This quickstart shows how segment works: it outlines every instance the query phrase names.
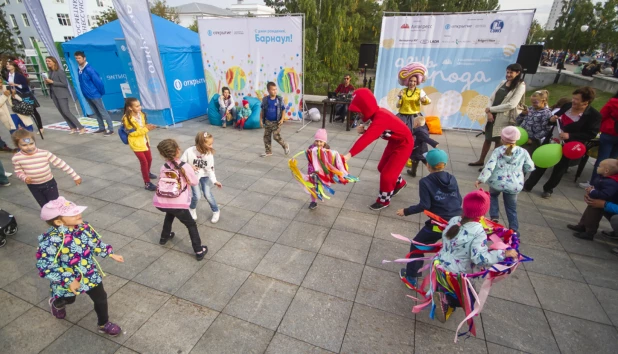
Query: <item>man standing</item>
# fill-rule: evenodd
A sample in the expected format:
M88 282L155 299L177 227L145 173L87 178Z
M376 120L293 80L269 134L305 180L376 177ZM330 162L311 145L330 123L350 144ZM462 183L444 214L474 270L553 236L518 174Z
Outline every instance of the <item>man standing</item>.
M92 66L88 65L84 51L76 51L74 56L79 66L79 81L81 90L83 94L95 115L98 121L99 129L94 133L104 133L104 136L109 136L114 134L112 120L103 103L102 97L105 93L104 85L101 77ZM107 131L105 127L104 119L107 124Z
M343 94L351 94L356 89L351 83L351 78L350 74L345 74L343 83L339 84L335 91L336 95ZM335 120L341 120L345 119L349 107L345 104L337 104L335 107Z

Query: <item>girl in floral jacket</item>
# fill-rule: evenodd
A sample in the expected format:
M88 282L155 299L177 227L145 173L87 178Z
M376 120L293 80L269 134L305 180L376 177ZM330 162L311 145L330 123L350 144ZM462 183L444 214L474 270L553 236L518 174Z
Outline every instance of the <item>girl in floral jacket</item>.
M102 278L104 274L94 256L99 256L104 258L108 256L118 262L125 262L122 256L113 254L112 247L102 242L98 233L88 224L83 222L81 213L87 208L83 206L78 206L62 197L49 202L42 207L41 218L51 226L47 232L38 237L39 247L36 256L39 275L51 281L51 297L49 301L52 314L59 319L65 318L66 314L65 306L74 303L77 295L87 293L94 303L94 309L98 318L98 331L114 337L122 331L119 326L109 321L108 312L107 295L103 287Z
M535 91L531 96L531 100L532 106L527 108L520 114L516 120L516 123L528 133L529 139L522 147L527 150L530 155L541 145L550 132L553 126L548 122L552 115L552 111L547 105L549 94L550 93L546 90Z

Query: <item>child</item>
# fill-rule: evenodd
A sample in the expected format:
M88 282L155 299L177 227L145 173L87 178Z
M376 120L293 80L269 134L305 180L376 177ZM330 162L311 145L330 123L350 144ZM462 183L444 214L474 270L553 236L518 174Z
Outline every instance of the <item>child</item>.
M521 126L528 134L529 140L522 147L527 150L530 155L540 146L551 131L552 126L548 123L552 115L551 109L547 105L549 94L550 93L546 90L535 91L531 96L531 102L532 106L523 110L516 120L517 125Z
M312 149L315 147L322 149L330 149L330 147L327 143L327 131L324 129L318 129L314 137L314 144L310 145L308 149ZM320 178L316 175L314 165L308 162L307 173L314 184L317 184L317 179ZM316 199L311 194L311 201L309 205L309 210L314 210L317 206Z
M158 177L150 172L152 161L152 157L149 142L148 132L156 128L155 126L147 123L146 115L142 110L141 104L137 98L131 97L125 99L124 112L122 119L123 124L128 133L128 142L130 147L133 151L138 159L140 164L140 168L146 191L156 191L156 186L151 183L151 179L155 179Z
M102 281L104 274L94 256L109 257L118 262L124 262L123 256L113 254L112 246L102 242L99 234L87 223L82 220L82 212L88 207L78 206L62 197L46 203L41 210L41 219L45 220L51 227L46 232L38 237L39 245L36 255L39 275L50 280L52 296L49 301L52 314L59 319L64 319L66 315L66 305L74 303L78 294L86 293L94 303L94 307L98 320L98 331L113 336L121 334L121 328L108 320L108 312L107 296Z
M80 185L82 181L81 177L65 162L50 152L36 147L34 134L28 130L19 129L12 134L12 138L15 146L21 150L13 156L12 161L16 176L27 184L29 189L39 205L42 207L49 201L56 200L59 196L57 184L51 172L50 163L67 173L73 178L76 185Z
M421 116L417 116L413 122L413 128L414 146L413 151L410 157L412 162L411 169L407 170L407 172L410 176L415 177L419 163L428 164L423 155L428 152L428 144L435 148L439 145L438 142L430 138L428 128L425 124L425 117Z
M449 221L453 217L461 214L461 204L462 200L456 178L444 170L448 161L448 157L447 153L439 149L434 149L425 154L424 159L430 174L419 181L419 188L420 202L406 209L399 209L396 215L403 216L407 216L417 214L427 210ZM417 234L414 239L414 241L428 244L432 244L438 241L441 237L440 231L434 231L433 225L429 219ZM418 272L422 266L422 262L417 261L407 263L407 267L400 270L400 277L406 279L409 284L416 287ZM423 254L413 254L410 258L422 258ZM410 252L417 249L415 245L411 243Z
M227 121L233 121L236 116L236 112L235 103L233 98L230 94L230 91L228 87L222 87L222 95L219 96L219 112L221 116L222 127L226 129Z
M475 265L484 267L488 267L502 261L507 257L514 258L518 257L517 251L512 249L506 250L489 250L487 246L487 235L480 221L489 209L489 197L486 191L479 190L468 193L463 199L463 215L454 217L449 222L442 234L442 248L436 256L436 259L445 270L452 273L472 273ZM439 284L438 289L433 294L433 301L436 305L435 317L444 324L449 307L460 307L458 301L444 292Z
M601 161L597 169L597 173L600 177L591 186L586 189L586 199L598 199L603 200L607 203L611 203L618 204L618 160L614 159L606 159ZM599 224L605 213L603 208L594 208L588 205L577 225L567 225L568 228L575 231L574 236L581 239L589 240L593 240L599 226Z
M214 137L210 134L206 132L198 132L195 138L195 146L189 148L182 154L181 161L193 166L199 183L191 187L192 191L191 203L189 207L190 214L195 221L197 218L196 208L200 195L200 188L203 195L208 202L213 213L211 223L218 223L220 212L215 199L211 191L211 183L221 188L222 184L216 180L214 165L214 152L213 145Z
M158 189L153 198L153 205L161 211L166 213L161 236L159 243L163 246L176 235L172 231L172 224L175 218L176 218L187 227L194 252L195 252L197 261L202 261L208 251L208 246L202 245L196 222L192 217L189 208L191 199L187 190L187 185L196 186L199 182L194 170L190 165L180 161L181 153L180 147L176 141L172 139L165 139L158 144L157 148L161 156L166 160L160 171L160 175L164 175L168 178L159 181L159 186L173 178L172 185L177 188L178 196L163 195Z
M510 230L518 231L517 206L517 195L522 191L524 183L524 174L531 172L535 169L534 163L526 150L520 147L516 146L516 142L520 139L521 135L520 131L514 126L507 126L501 132L501 139L503 145L495 149L491 157L483 169L476 183L476 189L482 183L487 182L490 187L491 203L490 212L490 216L493 221L497 221L499 217L499 206L498 197L502 192Z
M242 103L243 107L239 109L238 114L238 118L236 123L236 127L240 130L243 130L247 119L251 115L252 111L249 106L249 102L247 100L243 100Z
M277 85L273 82L268 82L267 87L269 96L262 98L260 123L260 127L265 129L264 134L265 153L261 153L261 157L265 157L272 156L271 135L283 148L286 156L290 153L289 145L285 143L280 134L281 125L283 124L283 117L285 110L282 97L277 95Z

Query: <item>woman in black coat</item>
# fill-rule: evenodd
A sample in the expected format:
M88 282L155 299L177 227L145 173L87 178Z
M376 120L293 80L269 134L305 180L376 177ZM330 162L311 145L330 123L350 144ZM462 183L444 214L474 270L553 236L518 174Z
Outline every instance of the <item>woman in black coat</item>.
M42 133L43 131L43 127L41 117L36 108L40 106L29 86L29 83L27 78L21 71L18 65L14 62L9 60L6 65L6 69L8 70L8 76L7 81L12 90L15 90L20 97L25 101L30 101L33 105L33 115L39 128Z

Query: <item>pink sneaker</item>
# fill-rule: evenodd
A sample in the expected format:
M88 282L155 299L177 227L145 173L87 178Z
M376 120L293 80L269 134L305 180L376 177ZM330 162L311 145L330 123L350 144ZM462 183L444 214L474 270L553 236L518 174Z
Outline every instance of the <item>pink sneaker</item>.
M50 298L49 303L51 310L52 315L58 319L64 319L66 316L66 308L64 307L60 308L56 308L54 305L54 302L55 298Z
M121 327L113 323L108 321L104 326L99 326L98 328L98 332L107 334L111 336L116 336L120 334L121 332Z

